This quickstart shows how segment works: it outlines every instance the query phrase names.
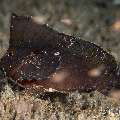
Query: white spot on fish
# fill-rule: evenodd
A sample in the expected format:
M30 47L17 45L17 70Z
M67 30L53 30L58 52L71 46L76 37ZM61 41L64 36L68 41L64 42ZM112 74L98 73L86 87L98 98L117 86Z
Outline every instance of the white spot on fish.
M60 55L60 52L57 52L53 54L56 56Z

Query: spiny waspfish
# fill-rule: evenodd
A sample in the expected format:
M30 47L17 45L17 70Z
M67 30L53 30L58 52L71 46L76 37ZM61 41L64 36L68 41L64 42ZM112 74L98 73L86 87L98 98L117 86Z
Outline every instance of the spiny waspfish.
M120 70L116 61L114 57L110 54L98 46L93 43L71 36L60 33L45 25L37 23L31 16L18 16L12 13L11 20L10 31L10 35L9 48L6 53L2 58L0 62L0 67L4 69L6 76L11 78L17 83L25 88L29 88L36 87L36 89L42 89L50 91L68 92L77 90L81 92L87 92L96 90L104 94L106 94L112 89L120 87Z

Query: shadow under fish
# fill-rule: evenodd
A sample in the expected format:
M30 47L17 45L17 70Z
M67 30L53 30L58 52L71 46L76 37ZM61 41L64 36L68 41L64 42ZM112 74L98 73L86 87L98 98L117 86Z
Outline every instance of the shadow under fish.
M10 35L9 48L6 53L2 58L0 62L0 66L4 71L6 76L12 79L16 83L24 88L28 88L38 90L43 90L47 92L66 92L73 91L77 90L81 92L88 92L96 90L104 94L108 94L110 90L116 88L120 89L120 70L114 57L108 53L98 46L90 42L71 36L60 33L54 30L46 25L42 25L36 22L32 17L28 16L18 16L12 13L11 20L10 31Z

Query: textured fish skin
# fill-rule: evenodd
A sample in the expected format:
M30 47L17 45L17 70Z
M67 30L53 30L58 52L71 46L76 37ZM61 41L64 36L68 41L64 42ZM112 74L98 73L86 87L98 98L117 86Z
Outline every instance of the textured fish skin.
M64 91L71 91L78 90L81 92L87 92L97 90L102 93L106 94L112 89L119 85L119 81L120 75L118 75L118 66L114 57L95 44L78 38L60 33L54 30L46 25L42 25L35 22L32 17L28 16L18 16L13 13L11 17L10 34L9 48L6 54L2 58L0 64L1 68L3 68L7 76L11 78L25 88L32 88L33 86L37 86L37 89L41 87L46 90L52 89L63 92Z

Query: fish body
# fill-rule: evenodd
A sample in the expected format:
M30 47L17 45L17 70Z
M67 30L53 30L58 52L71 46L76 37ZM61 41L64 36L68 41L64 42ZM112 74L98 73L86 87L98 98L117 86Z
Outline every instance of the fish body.
M14 14L11 17L10 35L9 48L6 53L2 58L0 62L0 67L3 68L7 76L11 78L17 83L21 85L25 88L31 88L34 86L38 86L35 88L41 88L47 90L53 90L62 92L65 91L73 91L77 90L81 92L87 92L97 90L105 95L114 87L119 84L119 77L118 72L119 72L117 63L114 57L100 47L92 43L73 36L66 35L58 32L54 30L46 25L37 24L32 17L26 16L18 16Z

